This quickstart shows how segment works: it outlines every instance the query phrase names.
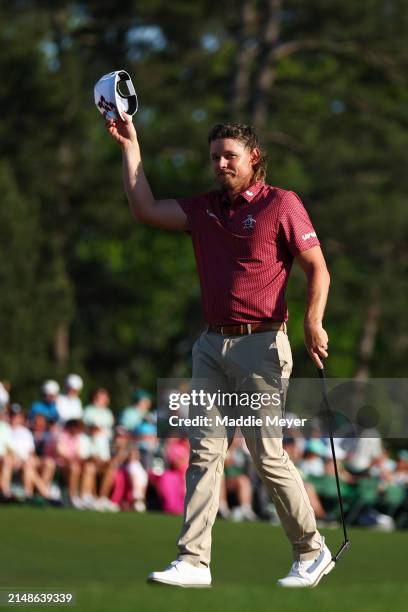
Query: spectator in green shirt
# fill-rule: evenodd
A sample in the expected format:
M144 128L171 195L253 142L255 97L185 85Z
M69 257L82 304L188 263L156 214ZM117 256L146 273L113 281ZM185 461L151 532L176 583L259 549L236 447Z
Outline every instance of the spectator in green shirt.
M120 425L124 427L129 431L133 433L136 431L144 420L149 420L149 413L152 403L151 395L146 391L142 389L136 389L132 395L132 404L124 409L121 414L119 419Z

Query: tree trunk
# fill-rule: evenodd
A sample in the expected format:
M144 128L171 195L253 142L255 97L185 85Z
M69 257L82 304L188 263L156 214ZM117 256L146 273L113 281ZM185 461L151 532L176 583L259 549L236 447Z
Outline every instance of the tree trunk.
M231 105L234 118L238 118L240 114L244 113L247 108L250 97L250 86L253 62L256 56L259 51L257 38L256 34L257 12L255 0L243 0L241 3L241 10L236 37L236 41L237 51L234 64L233 73L233 79L231 91Z
M269 93L273 85L275 76L274 65L274 53L278 44L281 20L281 12L283 0L266 0L266 6L264 26L261 36L260 45L260 53L258 63L258 67L255 78L253 101L251 116L251 120L254 125L259 131L265 126L267 115Z
M58 366L62 368L67 364L69 357L69 334L67 325L63 323L60 323L56 330L55 335L54 346L55 356Z
M379 327L381 310L378 296L374 296L373 302L369 307L367 314L359 347L359 361L355 377L356 380L364 381L368 379L370 372L370 363L375 350L375 345Z

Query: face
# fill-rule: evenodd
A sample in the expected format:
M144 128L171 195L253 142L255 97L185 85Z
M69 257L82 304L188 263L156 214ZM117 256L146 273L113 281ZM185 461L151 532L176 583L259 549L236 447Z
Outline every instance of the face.
M151 402L150 398L144 397L138 403L137 407L145 412L149 410L151 406Z
M101 389L95 393L93 400L93 404L98 407L106 407L108 406L110 401L110 397L106 390L102 389Z
M33 424L33 428L37 431L42 431L46 430L47 426L47 422L43 414L38 414L34 416Z
M11 425L15 427L20 426L25 424L25 416L21 411L20 413L12 414L10 419Z
M210 145L210 155L214 172L217 180L223 188L233 193L238 193L242 191L252 183L254 174L253 165L259 160L260 154L259 150L255 148L251 152L241 141L234 139L227 138L212 141Z

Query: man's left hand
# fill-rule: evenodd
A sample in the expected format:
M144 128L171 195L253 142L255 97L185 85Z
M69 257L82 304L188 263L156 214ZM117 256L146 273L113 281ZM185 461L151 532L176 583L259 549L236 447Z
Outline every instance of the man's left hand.
M321 323L311 323L305 322L304 331L305 345L314 363L319 369L323 369L323 364L321 358L328 358L328 335Z

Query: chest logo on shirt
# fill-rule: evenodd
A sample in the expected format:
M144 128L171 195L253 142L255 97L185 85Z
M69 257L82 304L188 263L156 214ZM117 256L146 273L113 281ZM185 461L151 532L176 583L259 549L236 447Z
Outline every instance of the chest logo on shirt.
M255 226L256 222L256 220L249 214L245 219L243 222L243 225L244 229L251 229Z

